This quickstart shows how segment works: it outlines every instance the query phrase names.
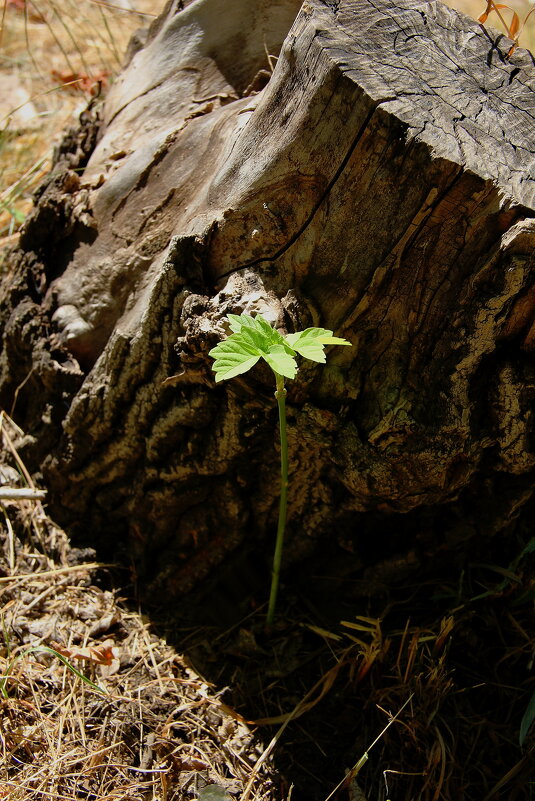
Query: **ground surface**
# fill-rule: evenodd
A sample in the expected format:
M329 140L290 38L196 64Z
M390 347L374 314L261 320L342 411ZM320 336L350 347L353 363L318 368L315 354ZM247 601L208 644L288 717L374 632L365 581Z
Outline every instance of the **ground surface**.
M263 608L267 586L238 595L216 585L208 598L188 598L173 619L139 614L131 594L131 576L120 566L96 566L93 552L73 548L36 501L4 501L2 508L0 570L1 641L0 646L0 798L29 801L36 799L128 799L224 801L254 799L323 801L343 781L335 797L349 801L533 799L533 739L528 728L533 718L533 557L535 542L524 532L511 532L507 541L487 543L484 564L477 559L483 543L457 554L452 544L445 546L441 570L421 570L408 581L401 564L383 564L381 572L331 578L332 593L325 593L326 575L317 583L286 577L279 620L272 632L265 632ZM32 484L16 454L20 431L2 415L2 485L21 488ZM225 604L225 622L218 622L218 609ZM345 774L360 761L359 772Z
M146 27L163 7L163 0L114 0L60 0L0 0L0 248L16 241L18 230L31 206L32 193L49 169L53 149L59 142L65 128L74 125L89 99L105 89L121 67L129 40L136 30Z
M97 569L89 553L70 548L64 533L49 520L38 501L5 502L1 509L0 596L1 635L0 650L0 798L12 801L40 799L160 799L164 801L199 797L207 801L224 801L226 792L242 795L250 781L250 798L271 798L270 764L253 771L262 750L259 738L254 738L249 727L224 704L225 692L200 677L188 660L153 633L143 616L126 608L114 590L106 589L106 568ZM2 415L2 483L12 487L27 483L21 476L24 470L16 455L17 428ZM83 673L90 682L84 682L71 668Z

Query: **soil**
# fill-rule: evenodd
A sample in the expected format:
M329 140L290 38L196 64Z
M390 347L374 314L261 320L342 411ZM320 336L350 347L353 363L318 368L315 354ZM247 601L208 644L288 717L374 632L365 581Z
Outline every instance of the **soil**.
M134 608L132 577L118 566L97 565L92 549L72 548L66 535L47 516L40 501L3 501L0 601L3 636L0 652L1 763L0 799L142 799L220 801L263 799L267 801L324 801L331 797L352 801L532 799L533 736L528 729L533 719L533 558L535 542L526 531L514 530L501 540L473 542L458 552L452 547L417 571L405 569L412 556L390 560L375 570L327 576L325 554L285 576L277 624L268 632L264 622L266 585L236 593L236 576L186 599L179 610L151 610L151 620ZM4 414L2 483L9 486L33 486L16 452L17 428Z
M274 630L266 633L261 611L256 611L225 632L216 626L180 632L176 623L168 629L170 639L214 685L231 688L226 700L246 719L274 733L290 713L294 716L274 749L274 766L281 778L280 798L292 791L292 799L324 801L341 781L345 782L334 797L353 801L427 799L532 799L533 738L527 734L521 748L519 742L522 720L526 726L533 689L533 557L535 541L520 531L503 541L472 542L457 553L454 549L407 579L401 557L383 565L383 578L388 575L388 587L362 570L341 580L330 577L336 587L335 596L324 593L329 577L320 574L327 557L321 553L311 565L301 566L301 579L287 575L280 618ZM198 609L224 608L216 593ZM388 569L398 568L397 581Z

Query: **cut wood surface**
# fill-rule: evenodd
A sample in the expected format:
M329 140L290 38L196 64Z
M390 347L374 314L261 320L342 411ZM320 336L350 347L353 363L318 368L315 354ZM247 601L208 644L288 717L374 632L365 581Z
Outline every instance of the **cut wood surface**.
M288 331L319 324L352 341L353 347L331 353L326 367L303 366L288 395L291 478L288 559L300 558L326 537L357 553L361 535L385 536L384 549L400 547L400 540L433 551L444 536L456 541L477 531L500 532L524 513L532 495L535 456L531 436L535 346L533 260L535 238L534 57L519 48L507 59L510 42L439 3L414 0L200 1L170 4L110 92L98 120L90 111L59 152L56 166L24 231L3 296L2 398L28 432L25 456L46 474L53 510L61 521L132 557L146 585L173 596L191 588L245 541L259 542L275 526L277 490L276 411L270 375L259 367L245 379L215 387L208 352L223 336L226 313L259 312Z

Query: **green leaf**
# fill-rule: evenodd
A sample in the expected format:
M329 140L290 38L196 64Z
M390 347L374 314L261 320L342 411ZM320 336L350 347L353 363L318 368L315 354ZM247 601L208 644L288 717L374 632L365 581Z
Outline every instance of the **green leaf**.
M261 315L257 315L255 319L251 318L252 322L252 327L271 342L280 344L283 340L282 335L266 320Z
M535 719L535 691L534 691L522 718L519 736L519 743L522 748L528 732Z
M216 375L216 382L232 378L248 371L262 356L274 371L288 378L294 378L297 370L297 366L294 358L295 353L286 343L281 334L259 315L254 318L246 314L240 315L228 315L229 326L233 332L227 339L220 343L209 352L210 356L215 359L213 369Z
M257 348L261 352L268 352L270 346L277 344L283 344L283 340L280 334L269 327L267 332L259 326L251 327L245 324L241 329L239 333L232 335L242 338L244 342L248 343L253 347Z
M232 801L232 796L225 791L224 787L214 784L206 785L206 786L198 791L198 795L199 801Z
M229 379L246 372L254 366L261 356L261 352L248 341L243 338L241 334L233 334L210 350L209 354L214 360L213 369L216 375L215 379L216 383L224 380Z
M239 333L243 325L247 325L251 326L255 324L253 318L248 315L244 314L240 315L228 314L227 319L229 322L229 326L232 332Z
M266 320L260 315L253 317L247 314L235 315L230 313L227 317L232 333L228 338L211 350L209 354L215 361L213 367L217 382L245 373L262 357L276 374L287 378L294 379L298 369L295 357L297 353L313 361L322 363L326 361L324 350L325 345L352 345L347 340L334 336L332 331L321 328L311 328L284 337Z
M520 555L522 557L527 554L531 553L535 551L535 537L532 537L530 541L527 544Z
M247 314L243 314L238 316L229 314L227 318L231 329L235 333L244 334L248 334L258 347L266 351L271 344L283 344L284 339L280 333L274 328L259 314L254 318Z
M285 337L286 342L297 352L303 357L316 362L323 363L326 361L324 350L324 345L346 345L351 346L350 342L344 339L333 336L333 332L329 330L320 328L309 328L301 332L290 334Z
M278 374L291 379L295 378L297 371L297 365L294 356L286 349L284 345L277 345L270 346L268 353L262 353L263 357L272 369Z

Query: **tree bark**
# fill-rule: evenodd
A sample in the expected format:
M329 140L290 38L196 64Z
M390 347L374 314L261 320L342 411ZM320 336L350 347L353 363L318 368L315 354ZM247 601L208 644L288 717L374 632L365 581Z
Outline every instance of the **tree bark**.
M410 549L416 564L445 545L478 533L502 532L525 514L532 496L535 458L532 429L535 342L533 92L535 86L532 56L518 48L508 60L509 42L439 3L408 0L199 0L169 4L112 88L99 114L92 108L57 154L56 164L25 227L3 289L1 398L28 433L21 448L46 478L52 510L61 522L132 558L146 588L174 597L192 588L229 554L261 544L275 528L278 489L277 414L270 372L257 366L249 376L215 387L208 352L223 336L226 313L259 312L286 331L319 324L352 341L353 347L331 351L326 367L303 364L287 395L291 468L287 561L308 555L319 541L353 553L354 562Z

